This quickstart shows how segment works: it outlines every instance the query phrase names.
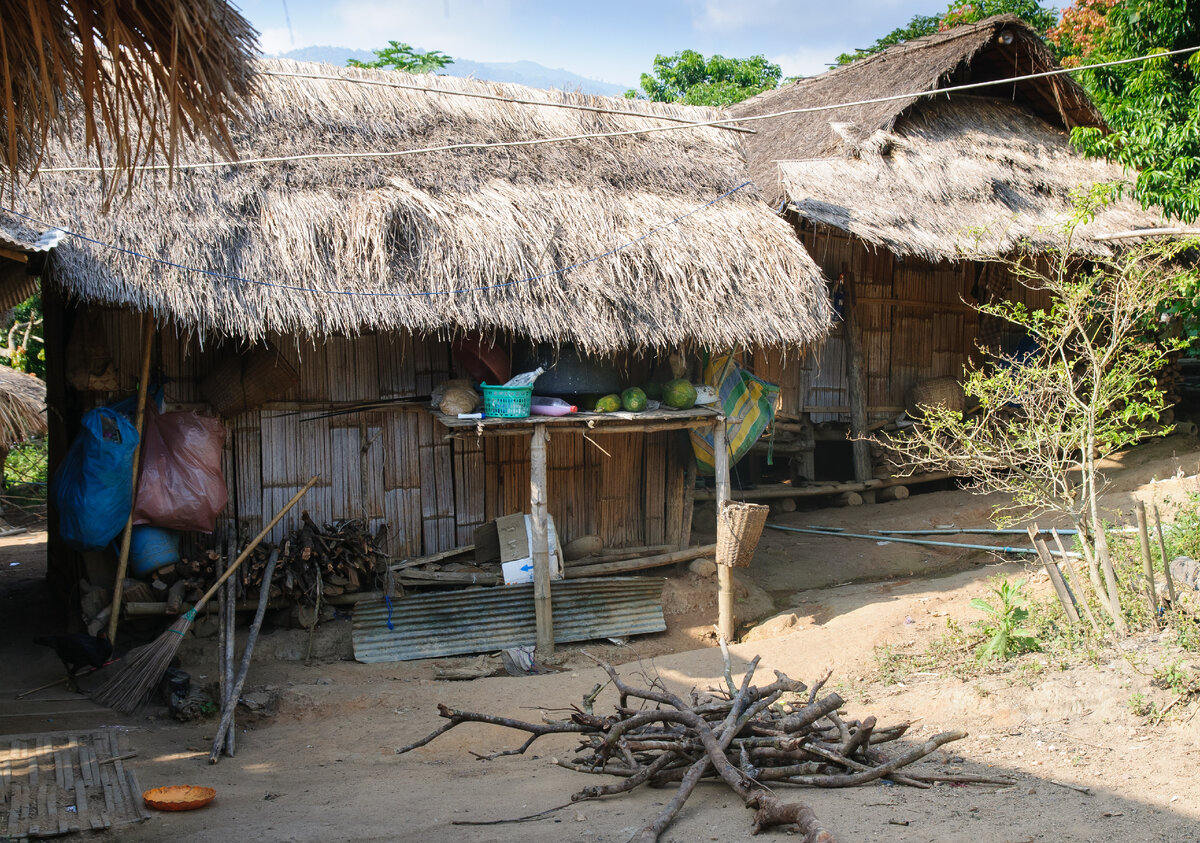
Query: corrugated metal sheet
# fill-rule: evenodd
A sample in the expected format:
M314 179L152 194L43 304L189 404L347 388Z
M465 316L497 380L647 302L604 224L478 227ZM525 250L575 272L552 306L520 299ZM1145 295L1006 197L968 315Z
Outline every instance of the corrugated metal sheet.
M66 236L64 232L58 229L50 229L32 240L6 228L0 224L0 246L28 253L43 252L53 249Z
M387 628L388 609L383 599L362 600L353 612L353 644L356 661L367 663L395 661L494 651L508 647L535 644L536 632L532 584L527 584L418 595L393 600L392 631ZM600 577L554 582L551 587L555 642L561 643L665 631L666 627L661 601L664 579L651 577Z

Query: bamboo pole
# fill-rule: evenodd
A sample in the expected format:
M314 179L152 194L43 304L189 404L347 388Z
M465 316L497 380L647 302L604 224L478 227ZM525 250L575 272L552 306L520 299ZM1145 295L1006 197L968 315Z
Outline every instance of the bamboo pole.
M1158 543L1164 571L1164 576L1168 592L1168 596L1171 602L1172 607L1177 607L1177 599L1173 579L1170 568L1170 562L1167 557L1162 525L1156 503L1153 507L1153 512Z
M546 492L547 482L546 427L538 423L534 428L531 438L530 492L531 508L531 552L534 572L534 595L536 622L536 652L544 657L554 653L554 640L550 580L550 567L548 533L548 510Z
M224 662L222 717L228 712L230 720L225 735L225 751L230 756L234 756L236 730L234 716L237 700L234 696L236 627L237 577L230 577L221 593L225 596L222 622L224 626ZM237 541L236 528L229 531L227 559L234 559L237 549Z
M568 567L565 571L565 577L569 579L614 574L619 574L690 561L697 558L714 555L716 550L716 544L709 544L667 553L624 560L601 561L591 564Z
M119 622L120 607L123 594L123 583L128 566L133 520L133 508L136 503L136 493L139 474L146 403L148 394L154 326L153 316L147 312L143 319L142 356L135 423L138 441L132 460L131 483L132 490L130 512L124 527L115 581L107 634L109 642L114 643Z
M717 497L717 532L719 537L729 529L725 522L722 510L730 498L729 456L726 441L726 425L724 417L719 417L714 424L713 447ZM717 558L718 588L718 637L727 641L734 640L735 622L733 610L733 576L732 567Z
M747 501L794 497L795 498L831 495L846 492L865 492L903 485L908 486L921 483L952 479L956 476L947 472L933 472L931 473L871 480L865 482L815 483L799 486L776 485L763 488L743 490L739 495ZM715 491L702 489L695 492L695 500L715 500Z
M1077 573L1071 558L1066 552L1057 530L1051 528L1049 532L1054 540L1057 549L1071 579L1080 591L1080 597L1079 604L1093 630L1099 635L1101 632L1101 628L1091 608L1087 598L1084 582Z
M1058 566L1052 557L1046 544L1040 534L1040 530L1036 524L1028 528L1028 535L1048 575L1069 622L1073 625L1080 623L1080 617L1076 606L1075 599Z
M1150 547L1145 504L1138 499L1135 503L1135 512L1137 520L1140 546L1143 562L1147 603L1152 617L1156 619L1158 615L1158 606L1153 565L1153 559Z

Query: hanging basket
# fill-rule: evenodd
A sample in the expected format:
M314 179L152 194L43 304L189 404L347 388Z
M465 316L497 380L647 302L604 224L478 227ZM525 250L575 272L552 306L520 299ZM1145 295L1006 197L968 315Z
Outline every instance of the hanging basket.
M299 376L293 366L273 348L263 345L245 352L229 355L222 359L199 384L199 392L222 417L231 418L241 413L259 409L265 404L282 396L299 382Z
M718 525L716 559L717 563L731 567L748 567L753 557L768 515L769 507L761 504L727 501L723 506L720 514L722 523Z

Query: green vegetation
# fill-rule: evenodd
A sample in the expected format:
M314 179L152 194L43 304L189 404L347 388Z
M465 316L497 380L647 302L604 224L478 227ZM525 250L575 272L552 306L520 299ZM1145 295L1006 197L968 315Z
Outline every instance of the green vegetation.
M981 661L999 660L1004 661L1019 653L1037 651L1042 649L1032 631L1023 625L1029 620L1028 600L1023 591L1027 580L1019 579L1014 582L1003 579L991 589L997 600L996 606L981 598L974 598L969 605L989 616L974 624L984 635L985 639L976 650L976 657Z
M436 50L422 52L403 42L389 41L387 47L374 50L377 57L374 61L364 62L352 59L348 60L347 65L351 67L390 69L414 73L433 73L454 62L452 57Z
M641 90L631 89L624 94L628 98L647 98L654 101L718 107L734 104L779 85L782 75L781 66L769 62L761 54L744 59L728 58L716 54L708 58L693 50L685 50L670 56L659 54L654 61L652 74L642 74L640 84Z
M12 506L23 508L40 506L45 504L48 473L48 448L46 439L42 438L19 444L10 451L3 467L3 495L5 507Z
M1055 9L1043 6L1033 0L972 0L964 3L952 3L939 15L916 15L905 25L876 40L871 46L839 55L836 60L837 64L843 65L882 51L894 45L956 26L977 22L993 15L1012 14L1021 18L1039 33L1043 35L1058 23L1058 15Z
M1073 129L1072 140L1087 156L1105 157L1139 171L1132 194L1145 205L1156 205L1190 223L1200 217L1200 52L1086 71L1075 74L1100 109L1112 131L1081 127ZM1077 0L1064 11L1062 21L1048 36L1066 66L1080 66L1200 46L1200 15L1194 0L1156 0L1153 4L1135 0Z
M0 365L8 365L17 370L34 374L44 379L45 375L45 357L42 336L42 315L43 311L40 292L29 299L13 308L8 318L0 327Z

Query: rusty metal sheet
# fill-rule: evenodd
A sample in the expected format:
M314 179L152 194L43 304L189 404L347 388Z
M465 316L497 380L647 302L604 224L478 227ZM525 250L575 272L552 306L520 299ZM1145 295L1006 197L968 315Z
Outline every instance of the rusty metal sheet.
M355 660L365 663L397 661L494 651L514 646L535 644L536 630L532 583L414 595L392 600L391 622L394 629L388 630L388 607L382 598L359 601L353 613L353 643ZM666 629L662 605L663 578L650 577L599 577L552 582L551 592L555 641L559 643L660 632Z

